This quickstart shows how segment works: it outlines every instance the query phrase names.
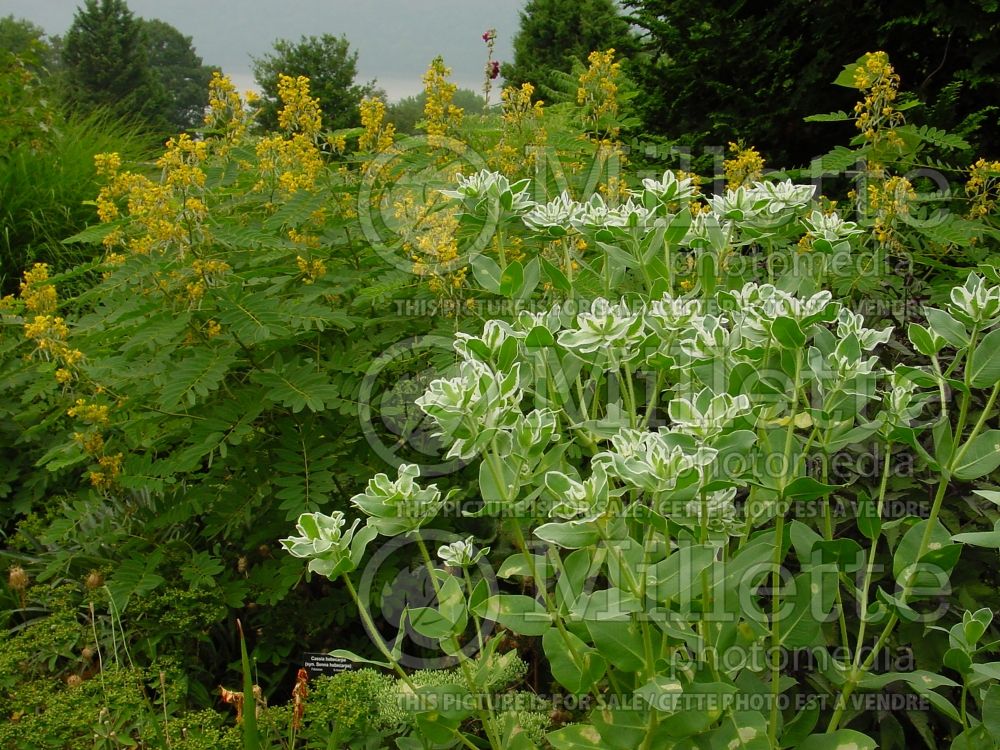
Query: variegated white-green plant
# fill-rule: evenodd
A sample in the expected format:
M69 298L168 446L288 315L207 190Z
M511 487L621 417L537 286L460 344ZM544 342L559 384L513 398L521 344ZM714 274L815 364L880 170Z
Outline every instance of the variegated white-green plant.
M416 403L436 426L450 454L477 466L475 523L492 522L499 561L497 592L467 574L486 552L472 537L441 547L435 563L420 537L444 506L436 486L420 486L417 467L401 466L396 481L381 474L352 502L368 523L352 539L409 534L418 542L436 593L436 603L407 613L411 626L458 662L462 679L449 688L456 710L427 709L419 716L440 745L531 747L515 728L498 721L486 680L500 640L489 624L539 641L548 671L559 688L588 707L546 738L554 748L875 748L876 740L850 727L860 711L856 696L898 685L922 698L938 720L967 742L990 736L983 720L1000 707L1000 662L988 661L990 611L939 611L964 547L1000 548L1000 530L963 532L947 525L947 504L1000 467L1000 429L994 428L1000 384L1000 288L974 272L942 308L925 308L926 325L911 323L905 337L855 312L822 287L823 276L755 280L735 283L723 265L744 244L767 242L794 226L831 252L850 252L855 225L811 208L812 187L761 184L717 197L696 218L676 204L691 197L691 185L668 175L650 181L624 206L574 202L567 194L523 212L523 223L561 246L575 232L608 246L592 275L593 287L624 291L583 301L568 277L570 303L527 312L456 337L457 376L435 380ZM309 558L316 573L339 575L352 592L349 573L356 563L350 538L302 520L303 537L284 540L291 553ZM954 677L882 667L881 657L917 629L941 636ZM903 489L929 488L920 514L889 515L889 501ZM699 282L686 294L673 282L669 254L688 253ZM834 458L881 455L874 475L833 472ZM787 665L786 656L804 648L823 657L807 681ZM387 664L403 675L398 649L381 641L361 601L358 607ZM915 476L893 477L894 458L911 457ZM979 496L1000 505L1000 493L978 489Z

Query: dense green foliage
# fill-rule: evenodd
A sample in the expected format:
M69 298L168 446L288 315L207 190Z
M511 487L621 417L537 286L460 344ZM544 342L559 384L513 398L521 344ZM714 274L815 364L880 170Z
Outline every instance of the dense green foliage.
M104 111L81 114L64 113L57 105L58 97L51 83L18 58L11 56L0 62L0 105L8 114L0 124L0 289L4 293L15 292L25 269L38 260L59 269L67 269L93 256L92 248L65 246L60 241L84 227L93 216L93 208L87 203L93 199L97 185L94 155L114 150L131 159L140 159L151 146L134 126L117 120Z
M169 98L164 114L171 131L180 131L198 127L202 124L208 100L207 95L209 81L217 68L203 64L201 57L194 50L191 37L184 35L171 25L159 20L140 19L140 24L143 34L147 60L153 75Z
M924 123L967 135L978 125L977 145L987 154L999 151L1000 51L994 42L1000 29L1000 14L993 0L970 0L961 3L860 1L855 3L796 1L777 4L710 2L683 0L628 0L624 4L633 22L641 29L644 52L633 69L644 93L643 110L646 129L697 147L718 146L741 139L758 147L770 160L787 166L800 165L827 150L849 131L830 132L801 127L802 118L820 112L850 108L852 101L847 93L830 92L829 85L844 62L876 49L888 51L903 79L925 105L915 115Z
M37 71L42 68L50 67L54 62L51 46L46 42L44 30L29 21L16 18L11 15L0 18L0 55L8 53L32 66Z
M575 64L584 66L591 51L613 48L623 57L628 58L636 49L637 45L628 23L621 15L613 0L529 0L520 14L520 26L513 40L514 54L513 60L502 65L502 74L508 84L518 86L527 82L536 86L540 98L549 99L551 90L561 89L553 72L571 73Z
M263 93L263 104L260 121L266 129L277 128L277 113L281 106L278 94L279 75L304 76L310 79L312 90L320 98L325 124L332 129L352 127L359 124L359 105L362 99L374 91L374 83L361 84L357 82L357 52L352 50L347 39L329 34L318 36L304 36L298 41L279 39L273 44L273 51L253 61L254 76Z
M342 38L280 43L268 59L272 99L259 108L219 75L209 83L207 119L147 158L111 125L92 121L108 153L73 152L30 67L11 57L0 90L19 125L2 131L17 159L2 162L12 186L37 178L53 197L29 197L5 220L16 271L0 304L0 508L7 582L0 587L0 747L139 747L175 750L377 747L608 748L865 748L992 746L999 739L995 606L998 503L1000 163L979 160L963 137L917 123L885 54L867 55L836 77L858 109L801 128L844 128L849 136L796 180L828 178L819 190L766 176L760 154L742 146L715 172L680 174L653 151L627 153L632 90L614 53L596 52L553 74L560 104L540 106L529 87L505 89L497 110L466 117L440 57L404 113L423 136L399 138L391 109L354 82L355 56ZM335 652L373 668L306 681L303 652ZM818 664L725 663L721 656L766 650L820 654ZM923 700L880 712L850 701L855 694ZM932 566L949 584L933 590L915 566ZM933 628L913 616L939 603L947 606ZM273 68L285 52L305 67ZM340 102L328 118L323 86ZM891 663L866 658L873 642Z

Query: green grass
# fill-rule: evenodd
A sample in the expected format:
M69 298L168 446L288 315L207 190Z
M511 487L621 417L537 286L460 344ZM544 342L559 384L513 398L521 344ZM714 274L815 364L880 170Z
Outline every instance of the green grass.
M154 142L137 127L100 113L86 115L73 116L57 122L45 143L36 149L27 143L16 143L0 156L0 288L5 294L15 292L24 269L34 262L48 262L56 271L66 269L87 259L100 248L87 245L62 245L60 241L96 221L94 206L85 204L95 198L99 187L93 162L94 154L117 150L125 163L141 160L151 152Z

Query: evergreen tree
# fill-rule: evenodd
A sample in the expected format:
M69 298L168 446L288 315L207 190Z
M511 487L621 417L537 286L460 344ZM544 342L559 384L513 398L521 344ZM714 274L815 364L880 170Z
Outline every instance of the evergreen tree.
M85 4L77 10L74 20L63 41L62 52L68 98L71 104L83 109L106 108L119 115L137 117L156 129L165 129L169 127L163 115L167 99L166 93L150 69L141 22L134 17L124 0L85 0Z
M572 72L575 60L585 65L590 52L613 48L623 57L628 58L636 49L636 41L629 24L621 15L613 0L529 0L520 16L520 27L513 40L514 60L502 66L502 73L508 85L520 85L526 82L534 83L543 99L547 91L560 89L551 71Z

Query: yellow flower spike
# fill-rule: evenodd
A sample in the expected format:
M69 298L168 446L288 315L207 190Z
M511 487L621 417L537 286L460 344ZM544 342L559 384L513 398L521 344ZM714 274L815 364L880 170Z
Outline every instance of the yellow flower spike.
M727 188L735 190L740 187L761 179L765 163L759 152L754 147L746 147L741 143L730 142L729 147L733 154L733 158L724 161L724 167L727 184Z
M1000 161L989 161L980 157L970 169L969 178L965 186L965 190L970 200L970 218L982 218L992 213L1000 202Z
M115 152L103 153L95 154L94 161L96 171L99 176L110 177L116 174L121 166L121 159L119 154Z
M385 111L385 104L381 99L373 97L366 97L360 104L361 123L364 131L359 137L358 147L360 151L379 153L385 152L392 147L395 136L395 126L391 123L384 123Z
M294 78L281 74L278 83L278 95L284 105L278 115L279 126L290 134L297 133L314 140L322 130L321 111L318 99L310 96L309 78L302 76Z
M437 56L431 63L423 77L424 89L426 96L424 111L425 129L428 135L432 138L445 136L449 130L453 130L460 125L464 116L464 111L453 104L453 98L458 86L448 80L452 70L445 65L442 56Z

